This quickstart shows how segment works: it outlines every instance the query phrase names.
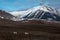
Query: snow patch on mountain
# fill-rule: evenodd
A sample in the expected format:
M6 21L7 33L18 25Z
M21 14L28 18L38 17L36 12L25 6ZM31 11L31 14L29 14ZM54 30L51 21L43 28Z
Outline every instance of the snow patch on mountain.
M42 17L42 19L51 20L60 20L59 17L60 19L59 11L58 13L57 9L47 6L38 6L31 8L27 10L21 11L14 11L9 13L17 17L19 21L20 20L23 19L24 16L24 20L26 18L37 18L41 19ZM16 19L16 18L15 17L15 19ZM20 19L19 20L19 18L20 18Z
M38 10L44 10L42 11L53 13L58 14L56 9L54 8L52 8L48 6L37 6L35 7L34 7L30 9L23 11L18 11L8 12L11 14L15 16L21 16L21 17L30 13L32 13Z
M26 11L34 12L38 10L41 10L46 12L58 14L56 9L48 6L38 6L34 7Z

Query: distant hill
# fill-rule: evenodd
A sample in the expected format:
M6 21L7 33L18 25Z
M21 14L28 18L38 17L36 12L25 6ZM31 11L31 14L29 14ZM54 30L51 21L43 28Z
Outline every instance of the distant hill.
M14 17L13 15L9 14L9 13L2 10L0 10L0 18L5 19L10 19Z

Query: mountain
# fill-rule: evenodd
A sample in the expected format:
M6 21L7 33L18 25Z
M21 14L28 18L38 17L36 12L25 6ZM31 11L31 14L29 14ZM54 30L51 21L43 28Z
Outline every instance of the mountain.
M49 20L52 21L50 20L60 21L60 17L59 14L56 9L50 7L44 6L39 6L32 8L27 11L30 11L30 13L22 18L29 18L30 20L30 18L43 19Z
M9 14L9 13L2 10L0 10L0 18L3 19L10 19L14 17L13 15Z
M47 6L38 6L34 7L30 9L23 11L15 11L10 13L13 14L17 14L15 16L19 17L17 18L29 19L42 19L52 21L60 21L60 15L58 11L57 10L57 9Z

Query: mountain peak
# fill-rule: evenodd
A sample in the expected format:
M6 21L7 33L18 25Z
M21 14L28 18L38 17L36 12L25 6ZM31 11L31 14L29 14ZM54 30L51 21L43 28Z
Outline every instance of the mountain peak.
M32 8L27 10L28 13L38 11L36 10L41 10L45 12L53 13L57 15L59 14L57 10L58 9L56 9L52 7L43 5L42 6L38 5L40 6L36 6Z
M46 12L56 12L56 9L48 6L42 5L43 6L37 6L30 9L33 10L31 9L37 10L42 10Z
M33 8L36 9L40 9L38 10L48 11L47 8L47 6L37 6Z

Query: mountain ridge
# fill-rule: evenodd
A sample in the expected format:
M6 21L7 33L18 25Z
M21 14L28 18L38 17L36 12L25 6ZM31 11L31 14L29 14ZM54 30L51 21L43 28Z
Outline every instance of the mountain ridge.
M44 19L52 21L52 20L59 21L60 21L60 16L58 11L57 10L57 9L47 6L37 6L35 7L34 7L24 11L18 11L10 12L11 14L17 16L17 18L24 18L25 20L25 18L29 19L33 18Z

